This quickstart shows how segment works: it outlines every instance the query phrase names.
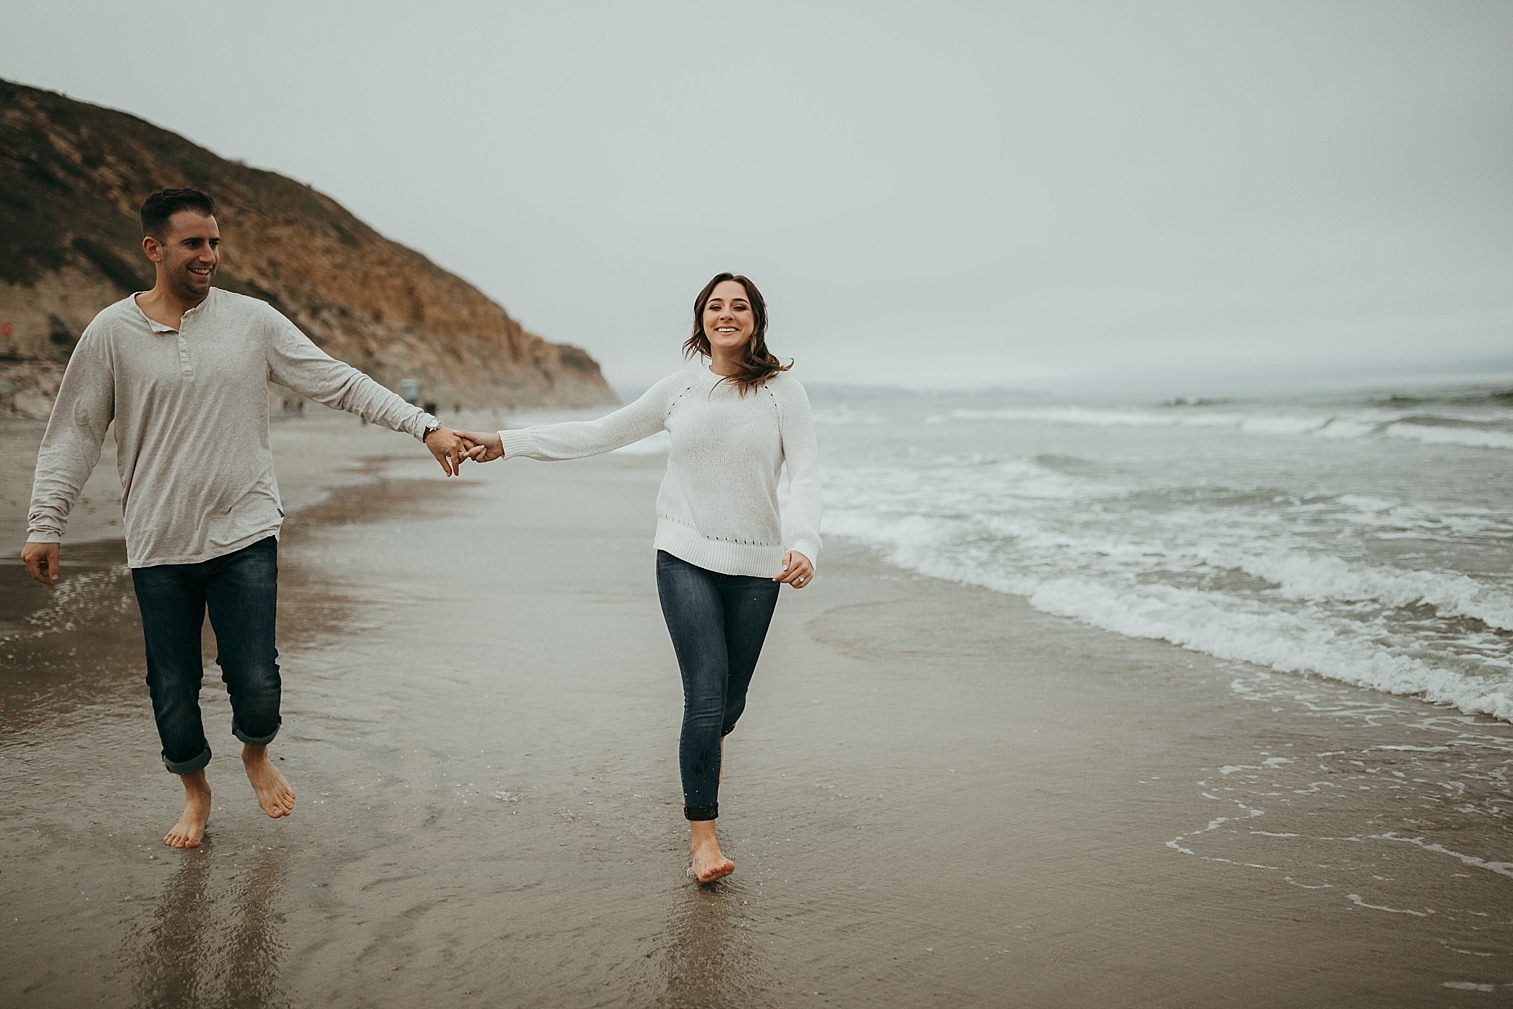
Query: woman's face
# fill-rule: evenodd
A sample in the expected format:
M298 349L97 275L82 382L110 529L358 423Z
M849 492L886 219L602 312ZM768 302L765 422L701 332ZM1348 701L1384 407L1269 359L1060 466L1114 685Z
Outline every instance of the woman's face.
M705 305L703 315L704 332L713 350L717 349L724 356L736 356L750 339L755 329L755 318L744 286L735 280L726 280L717 285Z

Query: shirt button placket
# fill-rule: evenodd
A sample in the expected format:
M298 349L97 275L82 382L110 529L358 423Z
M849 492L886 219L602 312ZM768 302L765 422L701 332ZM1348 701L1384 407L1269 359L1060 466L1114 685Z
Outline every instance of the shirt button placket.
M178 345L181 364L181 374L184 381L189 381L193 379L193 370L190 362L188 346L184 331L186 327L187 319L181 321L178 333Z

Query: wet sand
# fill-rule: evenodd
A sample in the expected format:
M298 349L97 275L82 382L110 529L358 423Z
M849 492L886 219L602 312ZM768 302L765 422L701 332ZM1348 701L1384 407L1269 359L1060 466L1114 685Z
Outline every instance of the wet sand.
M66 583L50 596L7 562L0 616L15 632L0 641L0 777L11 804L2 831L0 1002L6 1005L661 1005L1394 1006L1498 1004L1513 994L1513 833L1508 828L1513 727L1416 702L1212 660L1159 642L1133 641L1034 611L1019 599L905 574L844 543L831 543L812 589L784 592L745 716L728 743L720 833L737 874L709 888L689 882L675 757L681 692L655 594L650 544L660 457L616 456L570 464L493 464L450 482L406 439L324 416L275 427L283 488L310 474L280 551L285 725L275 750L300 799L289 821L263 818L235 759L228 703L209 664L205 698L216 800L206 846L178 853L159 841L182 805L175 780L163 772L140 669L140 638L118 541L65 547Z

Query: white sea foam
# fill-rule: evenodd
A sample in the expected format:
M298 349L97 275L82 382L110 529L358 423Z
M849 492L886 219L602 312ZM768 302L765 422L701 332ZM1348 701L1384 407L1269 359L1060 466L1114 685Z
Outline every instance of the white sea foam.
M1220 566L1231 566L1278 584L1281 593L1293 599L1312 600L1374 601L1384 606L1433 605L1440 613L1475 618L1494 628L1513 631L1513 598L1462 574L1353 565L1337 557L1283 551L1260 554L1229 554L1216 550L1204 559Z
M1433 426L1404 422L1391 424L1385 431L1388 436L1412 439L1429 444L1453 445L1480 448L1513 449L1513 432L1485 428L1450 426Z
M1172 489L1164 472L1154 484L1060 472L1035 460L964 455L920 467L838 465L828 468L826 532L874 544L896 564L925 574L1024 596L1037 608L1129 636L1162 639L1212 655L1287 672L1311 673L1378 690L1412 695L1513 721L1513 668L1502 633L1513 629L1513 580L1492 581L1458 570L1407 567L1334 552L1341 528L1387 539L1399 534L1454 543L1513 540L1513 523L1490 510L1445 511L1364 493L1312 499L1270 493Z
M973 563L973 557L951 558L951 529L916 516L871 529L843 514L835 523L834 532L890 547L889 560L921 573L1027 597L1036 609L1077 619L1127 636L1165 640L1222 658L1253 663L1284 672L1315 673L1353 684L1398 694L1421 694L1429 700L1454 704L1462 709L1513 721L1513 692L1504 685L1484 684L1384 647L1369 635L1316 618L1250 605L1210 592L1159 585L1119 586L1088 577L1039 578L988 570Z
M1318 437L1332 439L1351 439L1364 437L1378 431L1382 426L1380 422L1358 419L1336 417L1313 433Z

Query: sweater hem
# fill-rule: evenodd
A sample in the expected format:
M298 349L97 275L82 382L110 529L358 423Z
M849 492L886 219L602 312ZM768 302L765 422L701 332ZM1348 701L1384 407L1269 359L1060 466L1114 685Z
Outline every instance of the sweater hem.
M693 565L722 574L759 577L774 577L781 571L784 546L733 542L708 538L691 528L661 517L658 523L654 546Z

